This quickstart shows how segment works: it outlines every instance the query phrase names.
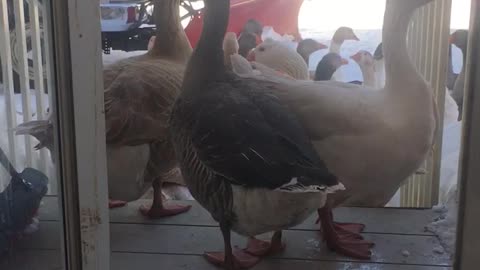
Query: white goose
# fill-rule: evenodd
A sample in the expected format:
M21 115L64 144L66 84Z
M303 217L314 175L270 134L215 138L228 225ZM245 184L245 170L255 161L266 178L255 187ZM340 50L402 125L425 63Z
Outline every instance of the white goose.
M360 50L355 54L350 57L352 59L358 64L362 73L363 79L363 81L362 85L366 87L370 87L375 88L376 84L375 64L373 56L370 52L364 50Z
M359 41L359 39L355 34L352 28L342 26L337 29L332 38L329 49L329 52L332 53L332 52L341 55L340 51L342 46L345 41L350 40ZM340 67L334 74L332 78L333 80L340 81L345 81L342 67L341 69Z
M290 107L301 121L317 151L335 175L342 179L346 187L346 191L330 195L327 206L319 211L323 233L329 247L340 253L358 258L370 258L371 243L363 241L358 233L364 228L362 224L334 224L331 208L339 206L384 206L390 199L405 179L419 168L432 147L437 126L437 112L431 87L414 68L407 51L406 40L407 29L412 15L416 9L433 0L387 0L383 33L383 48L385 61L386 79L385 87L380 91L373 91L369 88L345 83L328 81L322 82L296 81L262 74L264 79L277 84L270 90Z

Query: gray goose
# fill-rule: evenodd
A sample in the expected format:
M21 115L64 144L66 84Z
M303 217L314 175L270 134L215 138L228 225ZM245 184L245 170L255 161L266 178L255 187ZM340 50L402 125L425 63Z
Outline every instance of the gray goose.
M329 52L331 53L326 54L317 65L315 72L314 80L317 81L326 81L331 80L333 75L335 72L340 66L348 64L347 60L342 58L339 54L333 52Z
M314 211L325 204L327 194L343 188L335 176L330 173L314 149L300 123L275 95L269 94L267 90L273 87L272 83L255 79L242 78L225 68L222 45L229 17L230 0L205 0L204 27L198 44L187 66L181 92L173 107L170 120L170 130L175 150L184 179L194 198L206 209L219 224L224 240L225 252L206 253L206 258L212 263L223 266L227 269L248 268L258 262L260 257L282 249L281 235L283 230L301 223ZM249 238L246 250L237 250L233 256L230 238L231 230ZM254 236L269 232L275 232L270 243L258 240Z

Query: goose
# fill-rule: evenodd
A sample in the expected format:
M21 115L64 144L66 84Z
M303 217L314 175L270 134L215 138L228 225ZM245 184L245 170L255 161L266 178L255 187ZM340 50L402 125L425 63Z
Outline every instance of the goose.
M385 85L385 67L383 54L382 43L380 43L377 47L375 51L373 56L374 58L375 78L375 89L380 89L384 87Z
M236 34L232 32L228 32L225 36L223 44L224 58L224 62L227 68L237 74L256 74L258 75L263 73L268 74L286 77L287 78L293 78L283 72L275 70L255 61L250 62L245 58L238 53L239 46L236 38ZM288 56L287 59L288 62Z
M369 259L373 243L363 240L359 233L364 229L364 224L336 224L331 209L341 206L383 207L392 197L404 181L419 168L433 147L435 135L438 131L438 114L432 88L416 70L410 59L407 49L406 40L407 31L412 15L417 8L435 0L387 0L384 18L383 39L382 44L385 62L386 82L381 91L373 91L367 87L335 81L320 81L316 82L287 79L266 74L247 76L277 83L267 91L287 105L300 121L315 148L334 175L341 179L347 189L329 195L326 205L318 211L324 239L328 247L338 253L360 259Z
M154 12L156 20L156 36L161 38L155 40L152 48L145 54L128 58L117 62L104 68L105 106L107 153L109 183L109 195L113 198L122 198L122 202L110 200L109 207L125 206L125 201L136 200L152 185L154 190L153 203L151 207L142 206L140 212L150 218L158 218L182 213L188 210L190 206L173 205L163 206L161 191L162 181L168 173L176 167L173 147L170 142L167 130L167 125L170 109L180 89L184 70L192 49L180 23L179 10L180 0L155 0L154 5ZM48 135L40 138L40 142L46 141L50 143L54 142ZM41 122L50 125L51 130L51 122Z
M231 56L234 55L238 55L239 51L239 44L237 38L236 33L232 32L227 32L225 35L223 43L224 59L224 61L225 65L228 69L233 70L233 65Z
M309 63L309 58L311 54L319 50L325 49L329 47L313 39L309 38L300 41L297 46L297 53L299 53L305 61L308 67Z
M345 41L350 40L359 41L359 39L355 34L352 28L343 26L337 29L334 34L331 41L329 49L329 52L333 52L338 54L341 55L340 51L342 46ZM344 77L342 69L340 68L334 73L333 78L334 80L339 81L344 81Z
M225 68L222 45L229 18L230 0L205 0L204 27L199 41L187 66L181 92L174 105L170 120L170 130L177 156L184 179L194 198L206 209L219 224L224 240L224 252L205 253L210 262L232 269L251 267L263 256L283 249L282 230L303 222L315 209L326 201L327 193L334 192L343 188L335 175L331 174L313 147L302 127L290 110L266 90L277 84L252 78L243 78ZM230 238L231 230L249 238L247 248L233 253ZM254 236L269 232L275 232L270 243L257 240Z
M275 70L282 72L296 79L303 80L307 80L311 77L306 63L300 54L283 43L272 39L267 39L247 55L247 59L264 65ZM278 61L279 55L282 59L282 61Z
M468 38L468 31L462 29L458 30L451 34L450 39L450 43L455 45L461 50L463 58L463 63L462 68L459 74L456 79L453 87L452 96L457 103L459 112L458 117L458 121L462 120L463 102L464 95L465 77L466 64L465 66L466 59Z
M350 57L352 59L358 64L361 70L363 78L363 82L362 85L367 87L371 87L374 88L376 84L375 69L375 64L373 55L369 52L364 50L360 50L355 54Z
M263 31L262 24L256 20L250 18L246 23L242 31L239 36L238 40L239 46L239 54L243 56L243 57L247 57L248 53L257 46L260 42L260 38Z
M343 65L344 65L348 64L348 60L342 58L339 54L335 53L329 53L324 56L323 57L316 67L314 79L316 81L322 81L331 80L333 75L337 69Z

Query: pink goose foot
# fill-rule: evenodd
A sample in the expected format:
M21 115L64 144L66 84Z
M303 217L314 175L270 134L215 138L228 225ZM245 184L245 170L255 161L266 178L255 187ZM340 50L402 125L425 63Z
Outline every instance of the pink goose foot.
M257 239L253 237L249 238L247 246L245 252L258 257L263 257L273 255L281 252L285 249L286 245L281 240L281 232L277 232L272 236L272 241L265 241Z
M253 256L242 250L237 248L233 250L234 269L231 270L243 269L247 269L252 267L256 265L260 260L260 258ZM225 252L206 252L205 257L209 262L217 266L226 268L225 261Z
M361 231L365 227L361 224L347 223L337 223L333 222L333 215L330 208L324 207L318 211L322 229L323 238L329 248L339 254L357 259L364 259L366 260L371 259L371 249L374 245L374 243L369 241L363 240L363 237L357 232Z
M173 216L186 212L191 209L191 205L181 206L183 205L173 205L165 206L161 205L156 207L153 203L151 207L141 206L140 208L140 212L145 216L151 219L156 219L164 217Z
M126 201L117 200L113 200L109 199L109 204L108 202L109 209L124 207L127 203Z

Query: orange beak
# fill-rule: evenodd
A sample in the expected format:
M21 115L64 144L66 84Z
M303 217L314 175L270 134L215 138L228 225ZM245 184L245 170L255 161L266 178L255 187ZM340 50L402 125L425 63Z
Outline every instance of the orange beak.
M349 63L349 61L347 59L341 58L341 65L348 65Z
M255 61L255 49L252 49L247 55L246 59L251 62Z
M352 59L357 62L359 62L361 60L361 56L360 53L357 53L349 57Z

